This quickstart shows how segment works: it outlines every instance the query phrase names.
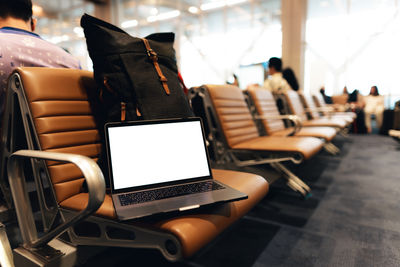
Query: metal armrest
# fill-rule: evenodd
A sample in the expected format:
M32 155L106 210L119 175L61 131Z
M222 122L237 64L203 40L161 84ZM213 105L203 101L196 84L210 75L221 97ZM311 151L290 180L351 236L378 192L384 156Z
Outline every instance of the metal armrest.
M31 150L19 150L11 155L8 162L8 176L21 233L25 247L30 248L35 248L44 245L61 234L70 227L92 214L100 207L104 200L105 196L105 181L102 173L96 162L88 157L74 154L60 153ZM31 207L27 193L25 189L25 180L24 169L22 165L24 158L32 158L57 161L73 163L81 170L87 183L89 196L86 208L80 212L74 217L58 226L51 231L38 238Z
M331 117L334 112L334 110L330 108L320 107L317 107L313 108L305 108L305 111L308 112L318 112L327 113L327 117L330 118L331 118Z
M256 116L255 119L261 119L259 120L268 119L287 119L293 122L294 124L294 128L292 132L287 135L288 136L292 136L296 134L297 132L301 130L302 126L302 120L299 116L295 115L275 115L273 116L265 115L263 116Z
M314 108L305 108L305 111L310 112L334 112L334 109L330 107L316 107Z

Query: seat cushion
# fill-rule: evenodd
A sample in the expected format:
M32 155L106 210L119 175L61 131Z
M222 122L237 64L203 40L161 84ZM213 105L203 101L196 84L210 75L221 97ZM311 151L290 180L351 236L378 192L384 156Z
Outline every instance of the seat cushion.
M312 137L292 137L270 136L264 136L236 144L232 149L251 150L257 151L290 152L299 153L303 155L304 159L309 159L314 155L319 152L323 145L323 143L320 139Z
M336 136L336 132L335 128L329 127L305 127L300 129L295 135L295 136L304 137L315 137L322 138L329 142ZM271 134L273 136L286 136L292 132L294 128L287 128L285 129L280 131L276 131Z
M347 124L346 121L342 120L343 119L333 118L330 119L326 118L322 118L320 119L316 119L305 121L303 121L302 125L306 127L313 127L317 126L321 127L331 127L342 128L346 127Z
M236 189L248 195L248 199L228 203L209 208L195 214L188 214L151 223L150 226L173 233L180 241L182 245L183 255L186 259L194 254L194 253L207 244L226 228L245 214L263 198L268 191L268 184L265 179L258 175L240 172L224 170L213 170L213 175L215 179ZM74 210L81 210L86 206L88 198L88 193L81 193L70 198L60 203L61 207ZM96 213L96 215L113 219L117 219L110 194L106 196L105 201Z
M356 113L352 112L336 112L335 111L334 116L346 116L350 117L354 119L357 117Z

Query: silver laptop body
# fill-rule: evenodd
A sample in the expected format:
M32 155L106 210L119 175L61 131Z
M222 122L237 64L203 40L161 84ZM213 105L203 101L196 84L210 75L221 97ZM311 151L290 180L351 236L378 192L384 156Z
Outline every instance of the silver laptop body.
M245 194L213 179L205 143L203 127L200 118L189 118L187 119L178 119L109 123L105 127L107 152L111 185L112 198L118 219L125 220L166 212L187 210L214 203L239 200L247 198Z

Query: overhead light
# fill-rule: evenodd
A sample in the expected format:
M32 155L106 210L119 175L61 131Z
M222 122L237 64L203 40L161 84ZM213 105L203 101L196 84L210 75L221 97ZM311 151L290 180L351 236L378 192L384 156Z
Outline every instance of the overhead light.
M200 7L200 9L204 11L209 10L220 8L225 6L225 1L216 1L218 2L213 2L202 4Z
M200 9L204 11L209 10L220 8L227 6L231 6L246 2L248 1L246 0L225 0L223 1L218 1L202 4L200 7Z
M157 15L159 11L158 10L158 9L154 7L155 8L151 8L150 13L152 15Z
M49 41L55 44L56 44L67 41L70 39L68 35L64 35L60 36L56 36L51 38L50 39Z
M248 0L227 0L226 3L229 7L230 6L246 2Z
M32 11L34 16L43 16L43 8L41 6L34 4L32 6Z
M136 27L138 25L138 21L136 20L127 20L129 21L125 21L121 23L121 27L123 28L127 28Z
M180 11L178 10L173 10L173 11L162 13L158 15L153 16L149 16L147 19L148 22L153 22L163 20L165 20L177 17L180 15Z
M193 14L197 14L199 11L199 9L197 7L193 6L192 6L188 8L188 11Z
M321 7L328 7L329 6L329 2L327 1L321 1L320 4Z
M84 37L84 32L82 28L80 27L75 27L73 30L75 34L76 32L77 36L81 38Z

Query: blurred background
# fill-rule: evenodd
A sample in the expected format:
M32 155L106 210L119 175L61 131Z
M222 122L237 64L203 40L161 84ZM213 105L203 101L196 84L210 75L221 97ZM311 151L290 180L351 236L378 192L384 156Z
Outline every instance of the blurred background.
M188 87L209 83L220 83L231 82L234 74L238 75L240 87L244 88L251 83L262 83L265 78L266 62L270 57L282 57L285 65L291 65L294 59L300 65L294 68L304 91L313 93L325 86L327 95L340 94L345 86L351 91L358 88L363 95L368 94L371 86L377 84L381 94L386 94L386 107L393 106L393 101L399 98L400 92L396 73L400 60L400 31L399 0L183 0L179 1L166 0L34 0L34 14L38 19L37 33L46 39L64 48L79 59L84 69L92 70L92 64L87 53L84 35L79 23L82 14L87 13L108 21L122 28L133 36L143 37L154 32L173 31L176 35L175 47L179 67ZM300 32L300 42L291 42L291 36ZM292 55L289 51L294 50L299 52Z

